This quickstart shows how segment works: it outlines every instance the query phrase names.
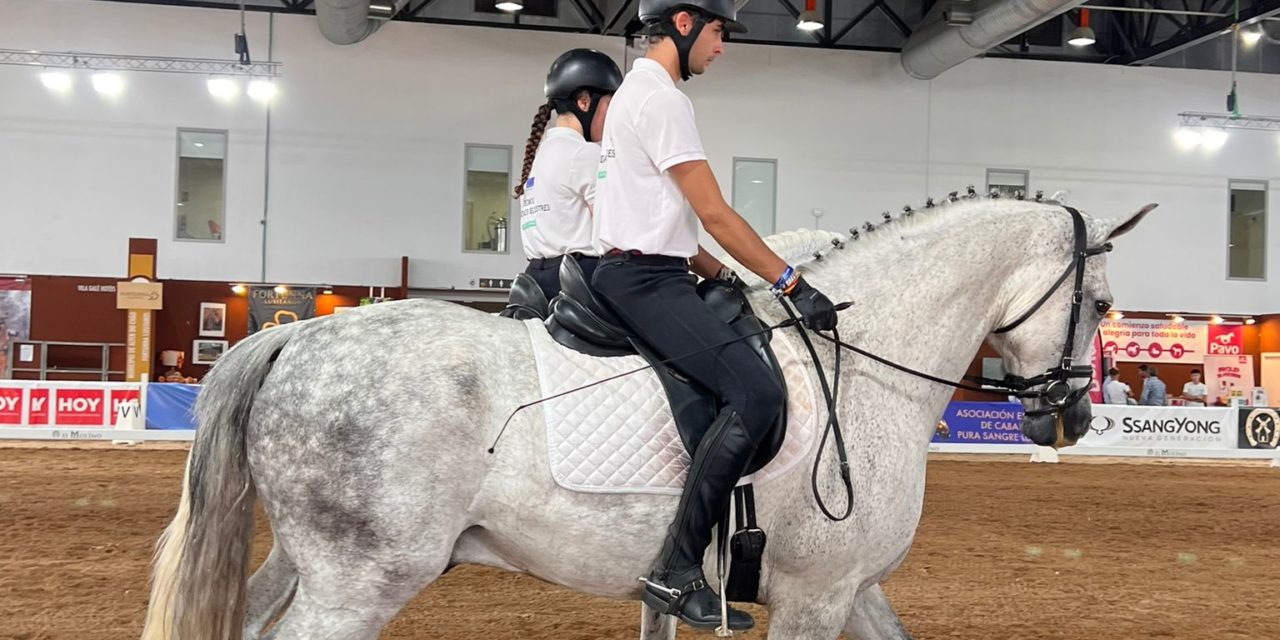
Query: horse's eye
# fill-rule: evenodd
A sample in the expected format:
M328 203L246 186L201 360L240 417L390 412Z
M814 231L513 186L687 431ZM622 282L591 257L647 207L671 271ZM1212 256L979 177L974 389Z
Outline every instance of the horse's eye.
M1095 302L1095 306L1098 314L1101 315L1106 314L1112 307L1113 302L1109 301L1100 300Z

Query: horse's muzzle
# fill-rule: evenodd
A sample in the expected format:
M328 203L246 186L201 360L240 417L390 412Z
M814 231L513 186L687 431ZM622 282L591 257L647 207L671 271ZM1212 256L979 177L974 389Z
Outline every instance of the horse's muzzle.
M1058 448L1072 446L1087 432L1092 416L1091 403L1085 398L1068 407L1060 413L1024 418L1022 429L1023 434L1037 445Z

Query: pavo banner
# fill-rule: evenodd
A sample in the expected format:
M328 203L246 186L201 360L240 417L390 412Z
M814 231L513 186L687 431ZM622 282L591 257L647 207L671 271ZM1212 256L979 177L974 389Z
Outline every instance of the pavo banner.
M312 318L315 314L315 306L316 292L315 288L289 288L265 286L254 286L249 291L249 322L248 333L252 334L264 329Z

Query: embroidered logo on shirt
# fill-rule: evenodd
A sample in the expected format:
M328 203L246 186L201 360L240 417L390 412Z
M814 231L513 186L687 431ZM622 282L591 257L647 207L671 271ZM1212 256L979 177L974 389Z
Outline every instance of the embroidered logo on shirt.
M534 187L535 179L532 175L527 180L524 187L526 191Z

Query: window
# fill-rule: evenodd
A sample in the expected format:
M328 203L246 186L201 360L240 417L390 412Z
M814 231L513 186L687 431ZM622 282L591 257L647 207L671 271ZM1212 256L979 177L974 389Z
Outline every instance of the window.
M226 173L227 131L192 130L180 129L178 133L177 178L175 209L175 240L219 242L224 241Z
M993 190L998 191L1001 197L1013 198L1021 191L1024 196L1028 194L1029 178L1029 172L1025 170L987 169L987 194Z
M770 235L775 232L776 216L776 160L766 159L734 158L733 179L732 207L762 236Z
M1265 279L1265 248L1268 183L1264 181L1233 181L1229 183L1230 193L1229 215L1228 278Z
M511 146L475 145L467 144L465 148L464 226L464 251L506 253L508 249L508 223L513 201L510 173L512 150Z

